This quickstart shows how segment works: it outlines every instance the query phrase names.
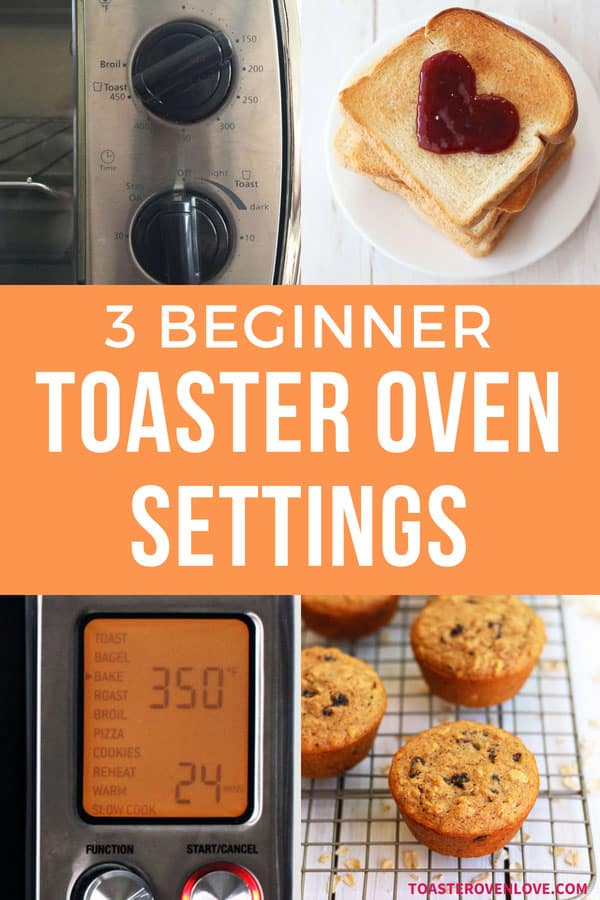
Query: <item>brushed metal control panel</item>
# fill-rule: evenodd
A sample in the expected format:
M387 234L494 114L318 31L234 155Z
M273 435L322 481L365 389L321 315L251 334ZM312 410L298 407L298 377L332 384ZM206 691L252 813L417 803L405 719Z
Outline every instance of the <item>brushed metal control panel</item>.
M299 806L297 767L298 686L297 682L299 601L291 597L40 597L37 602L37 683L36 796L37 818L34 840L36 876L35 900L73 900L73 889L93 866L122 867L141 876L150 887L154 900L179 900L190 877L200 869L219 863L248 869L257 880L268 900L288 900L295 896ZM81 687L80 642L82 618L98 615L188 615L201 614L243 614L255 623L255 642L255 801L251 819L241 824L161 823L151 824L84 821L78 811L78 772L80 749L77 721Z
M230 223L233 244L227 265L213 281L225 284L271 284L276 278L281 229L282 193L293 191L286 169L288 125L282 109L285 49L281 47L279 0L90 0L78 0L77 40L79 92L78 119L80 256L83 266L82 276L87 283L154 283L136 261L131 246L131 223L148 198L171 191L196 191L218 203ZM149 113L133 90L132 63L141 41L157 27L182 20L198 22L227 34L234 51L232 88L223 106L210 118L187 126L166 122Z

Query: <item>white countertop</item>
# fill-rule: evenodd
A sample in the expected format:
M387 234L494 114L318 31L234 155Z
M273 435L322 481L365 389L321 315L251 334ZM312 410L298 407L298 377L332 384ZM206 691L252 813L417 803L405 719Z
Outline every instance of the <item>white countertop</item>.
M423 0L417 4L411 0L302 0L302 52L302 190L303 194L302 279L304 283L337 284L384 284L441 283L401 266L374 250L355 230L336 205L329 186L325 162L325 128L331 105L342 80L356 59L375 41L402 23L422 14L424 23L441 7L454 5L436 0ZM600 84L598 37L600 33L600 4L595 0L460 0L459 5L522 19L553 37L579 59L599 90ZM600 283L600 201L596 203L591 213L576 232L562 247L536 264L489 283L546 284Z

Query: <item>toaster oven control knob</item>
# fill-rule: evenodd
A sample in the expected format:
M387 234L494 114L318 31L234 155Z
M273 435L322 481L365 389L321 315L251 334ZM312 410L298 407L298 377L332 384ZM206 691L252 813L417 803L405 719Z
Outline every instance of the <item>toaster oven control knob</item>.
M135 872L123 866L106 865L96 867L81 879L76 888L74 900L154 900L154 896L145 881Z
M188 124L203 120L216 113L225 102L232 86L234 65L232 44L226 33L193 21L177 21L160 26L149 33L141 42L135 54L132 65L132 79L133 89L147 109L158 117L173 123Z
M229 863L218 863L208 865L194 873L185 884L180 900L264 900L263 892L256 878L246 869L238 865Z
M174 191L155 196L145 203L137 214L132 224L131 239L133 253L139 265L155 281L166 284L192 284L199 285L211 281L222 271L228 260L232 246L231 228L225 214L216 202L208 197L191 191Z

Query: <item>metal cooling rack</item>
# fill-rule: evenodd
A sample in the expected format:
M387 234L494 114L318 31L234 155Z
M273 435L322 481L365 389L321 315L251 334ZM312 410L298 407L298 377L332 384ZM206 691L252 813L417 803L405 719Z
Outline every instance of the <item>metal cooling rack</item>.
M548 639L542 660L518 696L504 705L478 710L448 704L430 694L413 657L408 636L411 623L423 605L423 598L401 597L396 618L379 634L359 641L338 644L343 650L367 661L379 672L388 694L388 708L371 753L359 766L337 779L303 781L303 825L302 890L304 900L327 898L338 900L399 900L431 894L440 883L473 884L472 892L493 896L491 885L502 884L519 889L515 883L549 884L551 895L561 883L573 898L589 893L595 880L595 863L575 715L561 597L525 597L545 621ZM465 718L495 725L517 734L537 757L540 774L540 794L534 809L513 841L493 856L459 860L434 853L416 841L401 818L387 788L388 767L395 752L409 736L446 721ZM305 631L304 645L326 644L326 639Z

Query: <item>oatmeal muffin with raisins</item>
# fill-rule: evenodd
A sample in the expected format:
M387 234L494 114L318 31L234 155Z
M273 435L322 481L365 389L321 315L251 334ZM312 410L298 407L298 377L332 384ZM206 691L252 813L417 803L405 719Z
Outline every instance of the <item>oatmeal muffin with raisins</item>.
M516 695L530 675L540 656L546 640L544 624L535 611L516 597L507 595L442 595L431 599L414 621L410 637L413 651L424 677L432 692L451 703L472 707L482 707L502 703Z
M335 648L311 647L302 651L302 686L301 715L302 773L304 777L315 778L335 777L358 763L369 753L386 708L386 693L378 674L362 660L347 655Z
M411 738L396 754L392 762L389 777L390 791L409 829L419 841L438 853L458 857L478 857L495 852L513 838L535 804L539 790L539 777L535 758L518 738L500 729L486 724L460 721L438 726Z
M319 634L332 639L353 639L371 634L389 623L396 611L398 599L397 595L302 595L302 616L306 625Z

